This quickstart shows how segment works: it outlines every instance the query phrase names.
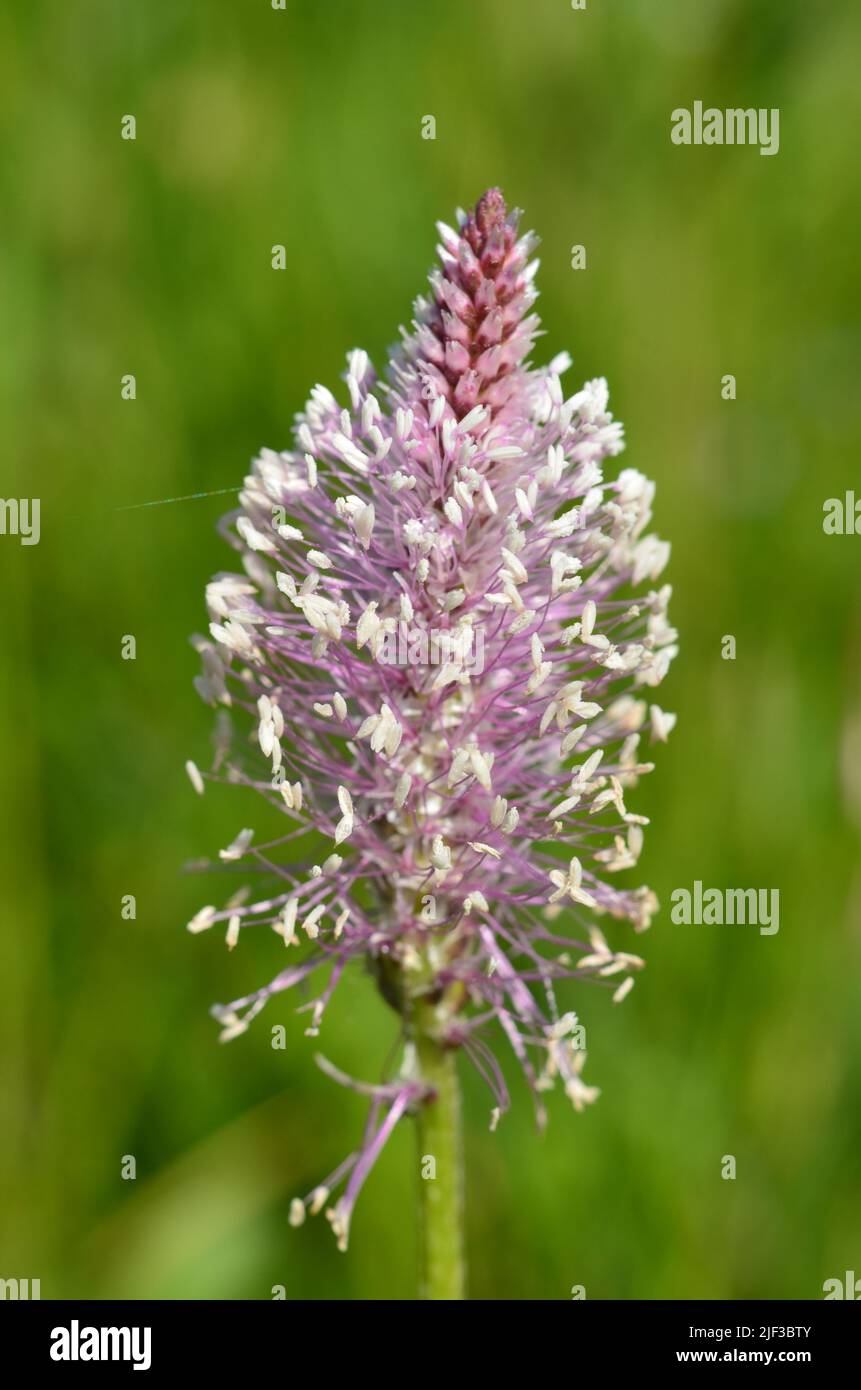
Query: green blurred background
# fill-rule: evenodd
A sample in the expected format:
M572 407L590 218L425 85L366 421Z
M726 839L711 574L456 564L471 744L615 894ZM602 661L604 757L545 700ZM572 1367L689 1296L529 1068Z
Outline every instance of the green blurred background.
M41 496L43 537L36 548L2 536L2 1084L0 1277L42 1278L42 1296L267 1298L278 1283L295 1299L414 1297L413 1135L402 1125L360 1198L349 1255L341 1256L323 1219L291 1231L286 1210L353 1147L365 1104L319 1075L288 996L279 996L245 1038L221 1048L207 1008L268 980L283 960L276 936L252 933L230 957L219 936L188 937L183 924L219 887L182 867L223 847L260 809L227 787L195 798L182 769L187 756L207 766L213 717L191 688L198 662L186 638L205 624L204 583L234 560L214 529L229 495L123 512L131 504L238 485L258 446L282 447L313 382L338 386L345 350L362 344L380 365L434 257L434 222L498 182L542 238L542 356L572 350L570 386L604 373L629 440L624 461L657 478L657 529L668 538L682 653L659 697L680 724L634 801L653 821L641 869L666 906L641 947L649 967L622 1009L594 988L569 991L589 1033L588 1078L603 1087L600 1102L580 1117L554 1095L548 1134L535 1136L528 1094L510 1066L516 1106L491 1136L488 1094L465 1068L471 1292L475 1298L564 1299L581 1283L590 1298L821 1297L823 1280L861 1267L859 998L861 769L861 537L823 535L822 502L859 490L857 80L861 11L851 0L590 0L584 13L562 0L294 0L280 13L265 0L26 0L0 14L3 496ZM336 1065L373 1080L394 1036L393 1018L360 973L342 985L319 1044ZM699 99L707 105L781 108L781 152L671 145L670 110ZM781 932L671 924L669 894L693 883L780 889ZM287 1025L288 1051L272 1051L269 1027ZM723 374L737 375L738 400L721 400ZM587 246L587 270L570 269L572 244ZM121 920L121 896L137 895L137 920ZM272 244L287 246L287 270L270 268ZM120 140L123 115L136 115L137 141ZM136 374L137 400L120 399L123 374ZM721 1180L722 1155L736 1155L738 1179ZM119 658L125 633L137 637L137 661ZM722 635L737 637L737 660L721 660ZM437 118L436 141L419 138L425 114ZM126 1154L137 1157L136 1181L120 1178Z

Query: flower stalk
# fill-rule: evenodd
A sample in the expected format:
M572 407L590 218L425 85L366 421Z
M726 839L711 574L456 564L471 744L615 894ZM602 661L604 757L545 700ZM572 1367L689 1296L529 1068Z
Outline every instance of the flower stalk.
M463 1224L463 1156L461 1106L456 1050L443 1046L431 1035L421 1032L415 1037L419 1075L432 1092L417 1110L418 1161L420 1166L419 1189L419 1291L422 1300L460 1300L465 1298L466 1278Z

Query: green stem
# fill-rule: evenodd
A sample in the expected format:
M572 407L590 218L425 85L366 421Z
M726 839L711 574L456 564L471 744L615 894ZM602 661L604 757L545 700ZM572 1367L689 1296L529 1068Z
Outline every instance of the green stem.
M463 1187L461 1119L456 1050L442 1047L426 1033L418 1032L416 1038L417 1055L422 1079L433 1089L434 1095L420 1107L417 1119L418 1154L420 1167L419 1192L420 1298L430 1300L459 1300L465 1298L465 1265L463 1247Z

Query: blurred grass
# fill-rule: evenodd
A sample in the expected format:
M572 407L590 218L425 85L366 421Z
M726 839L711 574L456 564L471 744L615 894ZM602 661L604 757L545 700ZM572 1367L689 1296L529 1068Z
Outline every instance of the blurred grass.
M653 818L642 870L662 898L690 883L780 888L781 933L671 925L666 909L642 944L649 968L623 1010L590 989L570 993L590 1032L589 1075L604 1095L581 1117L556 1100L547 1136L536 1138L524 1088L497 1135L486 1133L488 1098L467 1075L471 1291L478 1298L566 1298L576 1282L592 1297L810 1297L861 1259L859 1004L858 738L861 637L857 538L823 536L822 501L858 484L857 69L861 14L853 4L785 0L618 0L574 13L563 0L288 1L287 12L224 0L84 4L37 0L4 6L0 27L3 336L0 345L4 495L42 497L40 546L0 539L3 992L0 1276L41 1277L44 1296L266 1297L413 1297L412 1135L398 1132L361 1198L346 1259L322 1222L290 1231L286 1208L353 1147L363 1104L317 1074L301 1023L281 996L246 1038L220 1049L207 1007L266 980L280 962L277 940L253 940L229 959L219 941L185 935L184 922L219 889L180 870L223 845L259 812L226 788L195 799L181 769L188 755L206 761L212 717L190 689L206 579L233 559L214 531L226 497L120 512L117 507L238 484L259 445L281 446L314 380L337 384L346 349L362 343L380 363L433 258L434 223L497 182L540 234L546 356L570 347L575 381L605 373L630 443L626 459L658 480L657 528L673 541L674 612L683 652L660 698L681 720L635 807ZM698 98L718 106L780 106L781 152L671 146L669 112ZM367 978L353 977L325 1022L322 1050L355 1074L374 1078L395 1031ZM287 1052L268 1046L274 1022L288 1026ZM738 401L720 400L723 373L737 375ZM137 375L137 401L120 400L120 376ZM589 269L570 270L570 245L583 242ZM137 142L119 140L123 114L137 116ZM272 244L287 246L287 272L270 270ZM137 661L120 661L122 634L137 636ZM737 1155L738 1180L720 1180L724 1153ZM719 659L724 633L737 636L737 661ZM122 1155L137 1156L137 1181L120 1180ZM120 919L125 893L137 894L137 921ZM419 139L423 115L436 115L437 140Z

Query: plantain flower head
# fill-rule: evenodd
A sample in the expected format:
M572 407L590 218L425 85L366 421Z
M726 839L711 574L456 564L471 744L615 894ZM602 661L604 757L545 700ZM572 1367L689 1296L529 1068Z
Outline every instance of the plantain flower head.
M543 1093L558 1083L578 1111L598 1094L584 1076L579 1018L556 1005L558 982L592 979L624 999L644 961L629 949L629 934L646 930L658 904L650 889L632 882L647 821L628 807L639 777L651 770L640 741L664 741L675 720L651 700L677 649L662 578L670 547L649 531L654 485L635 469L607 469L623 448L623 428L611 416L603 378L565 395L567 353L534 367L536 243L494 187L453 228L439 223L439 264L381 378L362 349L349 352L343 390L314 387L286 451L261 450L225 529L244 571L219 575L208 587L209 637L194 639L204 663L197 689L255 738L237 755L222 736L209 779L255 787L284 817L283 835L258 847L247 828L220 855L229 871L266 883L265 899L243 888L222 908L206 907L189 924L193 932L221 924L232 948L246 929L270 927L288 960L260 990L214 1010L226 1041L242 1033L274 994L319 980L307 1009L314 1037L346 967L365 962L401 1021L403 1046L393 1073L376 1085L354 1081L320 1057L327 1073L369 1095L371 1111L362 1142L334 1174L291 1209L295 1224L345 1186L328 1215L343 1248L358 1191L399 1118L431 1100L412 1046L419 1025L445 1047L463 1049L493 1092L492 1124L510 1104L497 1044L514 1054L543 1120Z

